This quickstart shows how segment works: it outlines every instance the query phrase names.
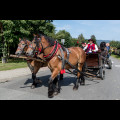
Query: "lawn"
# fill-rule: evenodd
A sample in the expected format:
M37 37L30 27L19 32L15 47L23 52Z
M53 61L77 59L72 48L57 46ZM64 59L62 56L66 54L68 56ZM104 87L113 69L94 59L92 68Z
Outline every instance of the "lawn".
M26 61L21 60L9 59L7 63L6 64L2 64L2 61L0 61L0 71L10 70L18 68L22 68L27 67L27 65Z

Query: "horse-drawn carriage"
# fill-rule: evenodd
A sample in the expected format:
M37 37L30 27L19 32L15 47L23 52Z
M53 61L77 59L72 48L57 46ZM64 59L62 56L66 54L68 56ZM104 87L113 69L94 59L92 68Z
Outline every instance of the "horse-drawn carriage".
M100 52L96 52L98 53L91 53L87 54L86 59L85 71L93 75L95 76L93 77L101 78L103 80L105 76L105 69L104 64L102 60L102 57Z
M105 65L108 65L108 68L111 69L112 69L112 64L111 59L109 59L108 55L109 53L106 49L106 44L105 42L101 42L100 46L100 50L99 48L98 52L94 53L90 53L86 54L86 61L85 65L86 63L85 67L85 71L92 74L93 75L98 78L101 78L103 81L105 77Z
M80 85L85 85L85 80L84 76L89 77L100 78L103 80L105 76L105 67L106 57L105 58L104 54L106 55L106 52L102 55L102 52L92 53L86 55L83 49L78 47L65 48L57 41L46 36L41 34L42 35L34 35L34 38L32 42L31 42L27 40L21 40L20 38L20 44L19 42L18 48L16 52L16 55L20 55L23 53L25 53L25 59L27 60L28 66L30 69L32 73L32 77L33 81L32 88L35 88L39 81L36 76L37 73L40 68L44 66L48 66L51 71L51 76L48 81L48 97L53 97L55 93L56 94L60 93L60 87L58 78L58 74L60 74L61 79L62 77L65 72L64 70L70 70L71 73L74 73L74 71L71 72L71 69L76 71L75 74L77 77L75 84L73 88L75 90L77 90L79 86L78 84L80 83ZM85 67L82 66L86 65L85 66ZM84 70L82 69L85 68Z

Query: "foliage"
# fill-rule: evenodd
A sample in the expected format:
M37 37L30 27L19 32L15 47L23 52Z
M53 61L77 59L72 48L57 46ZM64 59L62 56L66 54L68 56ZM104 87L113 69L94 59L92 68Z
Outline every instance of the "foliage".
M53 24L52 25L52 20L0 20L0 30L1 28L0 34L0 38L2 39L0 39L3 45L2 50L3 55L4 57L8 56L10 52L15 52L18 42L19 42L19 38L21 38L25 37L31 40L32 40L33 37L33 33L37 33L42 32L47 35L53 37L55 37L55 28Z
M61 41L61 39L65 39L65 41L64 46L68 48L68 47L72 46L73 42L72 43L72 38L69 32L68 32L64 30L61 30L56 33L56 38L60 43Z
M120 55L111 54L111 56L120 60Z
M82 33L78 36L78 43L81 47L82 45L82 43L85 42L85 39Z
M79 40L76 38L72 38L71 41L72 41L72 45L70 46L78 46L77 41Z
M120 41L116 41L112 40L110 43L111 48L112 47L116 47L114 48L120 49Z
M92 38L95 42L95 44L97 44L95 35L91 35L91 40Z

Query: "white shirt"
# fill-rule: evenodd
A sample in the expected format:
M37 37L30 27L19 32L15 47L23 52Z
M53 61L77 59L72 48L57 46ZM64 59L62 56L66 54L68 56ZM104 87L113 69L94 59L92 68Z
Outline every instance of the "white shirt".
M92 51L97 52L98 50L98 48L96 44L95 45L95 50ZM85 51L88 47L89 42L83 49ZM88 52L92 53L92 52L91 48ZM91 43L91 45L92 45L92 44Z

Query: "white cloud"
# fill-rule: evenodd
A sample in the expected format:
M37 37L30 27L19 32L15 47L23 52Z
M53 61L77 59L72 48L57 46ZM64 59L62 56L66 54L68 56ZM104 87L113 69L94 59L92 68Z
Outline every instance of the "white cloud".
M71 26L69 25L65 25L61 27L56 28L58 29L56 30L70 30L71 28Z

